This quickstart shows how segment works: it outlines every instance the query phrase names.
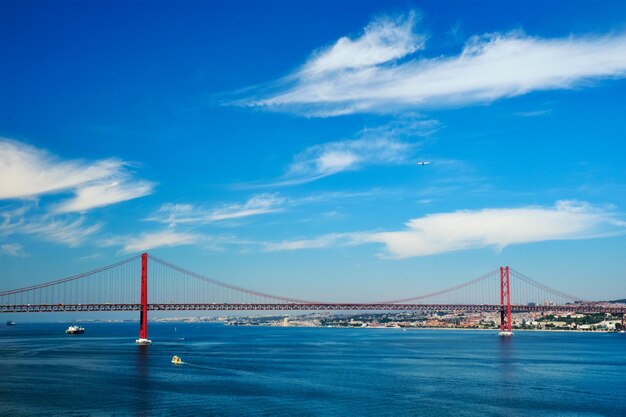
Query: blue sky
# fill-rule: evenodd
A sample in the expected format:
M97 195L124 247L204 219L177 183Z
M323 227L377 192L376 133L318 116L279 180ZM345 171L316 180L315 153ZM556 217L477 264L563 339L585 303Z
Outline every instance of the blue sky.
M545 284L588 298L618 298L626 295L626 117L626 5L622 2L525 2L521 3L409 1L283 2L26 2L1 0L0 9L0 286L5 289L51 280L122 259L145 250L170 261L238 285L282 295L317 299L366 300L415 295L461 282L503 265L510 265ZM419 159L432 162L427 166L415 166Z

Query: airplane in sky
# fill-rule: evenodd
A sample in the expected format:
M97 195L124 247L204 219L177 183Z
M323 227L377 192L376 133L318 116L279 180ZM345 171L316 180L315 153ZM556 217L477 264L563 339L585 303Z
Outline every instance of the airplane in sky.
M417 160L416 165L428 165L431 163L428 161L418 161Z

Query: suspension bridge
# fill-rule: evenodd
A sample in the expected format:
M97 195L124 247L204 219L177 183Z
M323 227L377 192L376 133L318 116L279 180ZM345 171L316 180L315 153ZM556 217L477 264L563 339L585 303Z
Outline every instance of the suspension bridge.
M0 292L0 313L87 312L140 311L139 344L148 344L148 311L346 311L365 311L478 312L494 312L500 314L500 335L512 335L512 312L556 312L621 314L623 330L626 307L590 302L544 285L509 267L501 267L471 280L436 292L398 299L359 303L347 303L298 299L260 292L234 285L197 273L145 253L84 273L35 285Z

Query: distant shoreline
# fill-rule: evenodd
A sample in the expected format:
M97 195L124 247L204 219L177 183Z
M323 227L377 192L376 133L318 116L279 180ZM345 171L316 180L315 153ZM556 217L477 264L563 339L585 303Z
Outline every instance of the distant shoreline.
M364 327L358 326L334 326L312 325L291 325L287 326L259 324L232 325L220 320L209 320L187 321L183 319L179 320L168 320L163 321L155 320L150 324L203 324L207 323L214 324L221 324L226 327L247 327L300 328L322 328L345 329L376 329L412 331L417 330L463 331L487 331L494 332L499 331L499 328L465 328L443 327L392 327L378 326L372 327L368 326ZM597 330L578 330L556 329L552 330L544 329L513 329L513 333L521 332L572 333L598 333L602 334L609 333L620 333L619 331ZM139 320L72 320L71 323L100 324L139 323ZM22 324L67 324L67 321L55 321L53 322L22 322Z
M400 330L430 330L453 331L488 331L493 332L500 331L500 328L492 329L470 328L458 328L436 327L361 327L333 326L269 326L250 325L252 326L232 326L235 327L282 327L305 328L325 328L348 329L377 329ZM556 330L536 329L513 329L513 333L520 332L542 332L553 333L557 332L576 333L620 333L615 331L595 330L594 331L588 330L570 330L560 329Z

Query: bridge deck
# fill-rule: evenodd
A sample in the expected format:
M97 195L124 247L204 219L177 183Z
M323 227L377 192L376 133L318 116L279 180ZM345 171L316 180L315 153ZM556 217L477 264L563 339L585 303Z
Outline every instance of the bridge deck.
M461 304L397 304L359 303L322 303L316 304L310 303L260 304L210 303L212 304L148 304L148 310L159 311L384 311L459 312L463 311L474 312L498 312L502 310L503 306L496 304L465 305ZM58 304L52 305L42 304L0 305L0 313L79 312L141 311L141 304ZM626 306L610 306L587 304L577 305L557 305L545 306L511 305L511 312L558 312L626 314Z

